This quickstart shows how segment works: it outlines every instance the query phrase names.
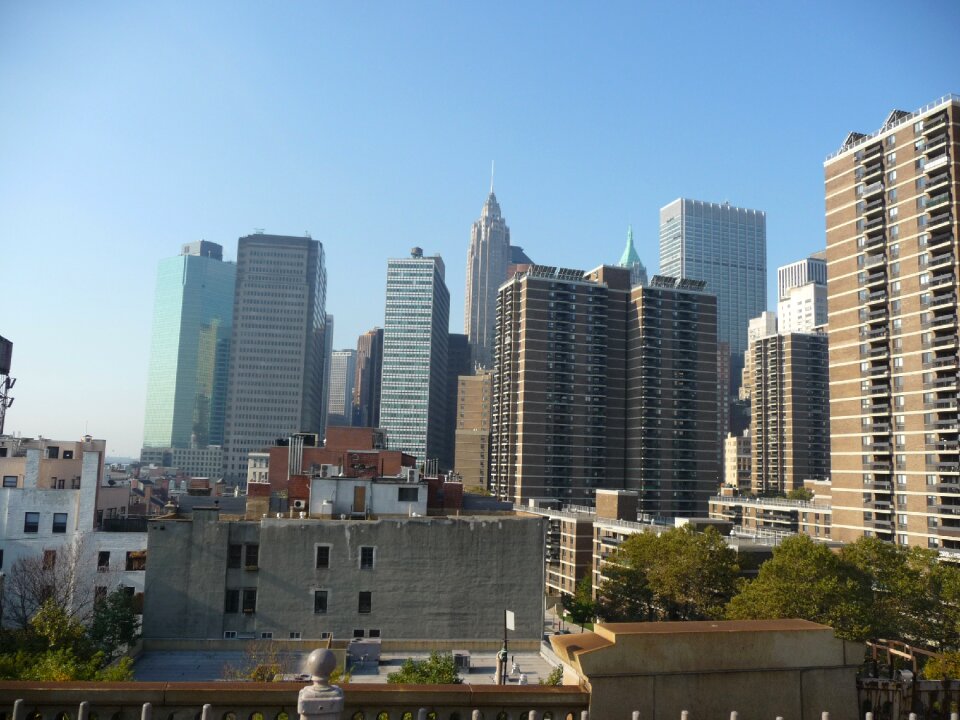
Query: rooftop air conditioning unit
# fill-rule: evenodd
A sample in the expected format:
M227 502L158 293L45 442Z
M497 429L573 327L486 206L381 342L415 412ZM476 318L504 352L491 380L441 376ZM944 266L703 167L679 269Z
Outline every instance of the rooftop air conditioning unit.
M294 509L299 510L304 510L306 507L306 500L295 500L293 504Z

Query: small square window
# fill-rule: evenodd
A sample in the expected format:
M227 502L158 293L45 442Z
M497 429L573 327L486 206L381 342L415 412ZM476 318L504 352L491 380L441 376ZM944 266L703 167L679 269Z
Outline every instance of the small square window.
M55 534L66 534L67 526L68 513L53 513L52 532Z
M417 502L419 494L419 487L398 487L398 502Z
M359 565L360 569L374 569L375 553L375 548L372 546L361 546L360 551L360 556Z
M2 482L2 487L7 488L16 488L18 484L18 477L15 475L4 475Z
M368 637L373 638L381 638L381 630L378 628L372 628L368 630Z
M316 569L330 568L330 555L331 547L328 545L318 545L316 548Z
M368 591L359 591L358 612L362 614L367 614L372 612L372 592Z
M261 632L260 637L262 639L268 639L268 640L273 638L273 633L271 632Z
M38 533L39 527L39 512L26 512L24 518L24 533Z
M289 639L294 640L300 640L301 638L301 632L299 631L291 631L289 634Z
M354 629L353 632L353 637L356 638L363 638L364 636L364 630L362 629Z
M223 636L224 639L236 639L237 637L237 632L235 631L224 631Z

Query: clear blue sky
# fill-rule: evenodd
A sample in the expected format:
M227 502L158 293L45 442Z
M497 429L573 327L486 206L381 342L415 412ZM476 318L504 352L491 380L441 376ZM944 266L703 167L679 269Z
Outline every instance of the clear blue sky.
M417 245L444 256L452 299L451 331L462 330L464 268L469 232L487 192L490 160L497 160L496 191L514 238L539 263L585 268L619 259L628 222L633 222L641 256L651 271L657 269L657 209L679 195L766 210L770 282L776 267L824 246L822 162L850 130L874 131L892 108L913 110L947 92L960 92L960 4L954 0L920 2L824 2L629 3L405 2L74 2L12 0L0 4L0 254L3 271L0 334L15 341L16 400L6 430L68 438L88 432L107 439L111 454L137 455L140 443L156 261L178 253L180 243L202 238L223 244L232 260L238 237L259 228L282 235L309 232L325 245L329 281L327 307L336 317L336 347L354 346L358 333L382 323L386 259Z

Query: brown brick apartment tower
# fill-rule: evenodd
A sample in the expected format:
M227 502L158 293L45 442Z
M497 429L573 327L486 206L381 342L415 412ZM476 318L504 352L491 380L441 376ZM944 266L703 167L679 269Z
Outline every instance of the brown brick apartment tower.
M850 133L840 150L825 161L834 537L847 541L868 534L905 545L938 548L943 553L960 553L960 478L958 474L957 195L960 95L944 97L916 112L892 111L881 129L869 135Z

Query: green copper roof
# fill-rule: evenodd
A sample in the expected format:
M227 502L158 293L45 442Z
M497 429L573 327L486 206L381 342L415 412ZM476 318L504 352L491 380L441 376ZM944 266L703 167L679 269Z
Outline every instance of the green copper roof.
M627 240L627 244L619 263L620 267L630 267L641 262L640 258L634 246L633 239L632 225L628 227Z

